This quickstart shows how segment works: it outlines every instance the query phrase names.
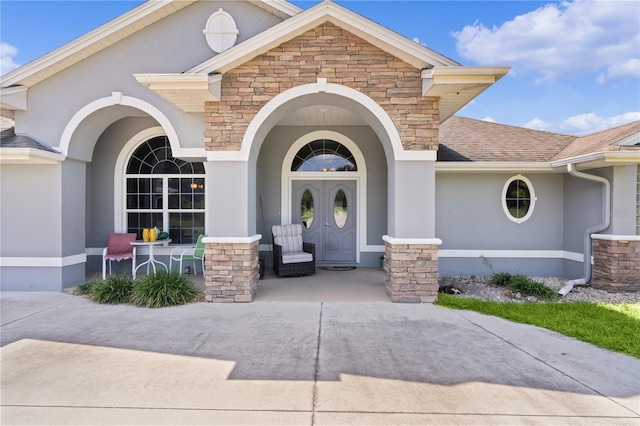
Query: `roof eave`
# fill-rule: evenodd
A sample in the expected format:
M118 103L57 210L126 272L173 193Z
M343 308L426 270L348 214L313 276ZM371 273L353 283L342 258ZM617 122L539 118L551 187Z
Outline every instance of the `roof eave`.
M460 162L438 161L436 164L436 172L524 172L554 172L558 170L547 162L490 162L478 161Z
M304 10L303 9L287 1L283 0L250 0L251 3L283 19L286 19L299 13Z
M574 164L579 165L581 169L588 169L612 166L622 166L640 164L640 150L636 150L632 151L608 151L591 153L559 160L551 163L554 167L563 167L569 164Z
M0 148L0 164L4 165L11 164L36 164L40 165L47 164L51 165L54 164L58 164L63 161L64 161L65 157L63 154L55 153L32 148Z
M452 66L438 66L433 68L422 70L422 95L426 97L434 97L440 99L440 123L442 123L496 82L509 72L510 67L474 67Z
M18 86L16 87L6 88L0 89L0 107L1 115L12 119L15 114L15 111L27 111L27 95L28 89L24 87Z
M222 78L220 75L190 74L134 74L136 80L179 108L188 113L199 113L204 112L204 108L205 102L213 102L220 101L221 93L221 82Z

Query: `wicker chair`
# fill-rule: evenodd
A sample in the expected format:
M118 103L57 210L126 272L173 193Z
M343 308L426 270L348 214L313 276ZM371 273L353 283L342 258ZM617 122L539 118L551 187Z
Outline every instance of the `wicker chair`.
M272 228L272 234L274 251L273 256L273 269L278 277L291 277L315 274L316 263L315 258L315 244L302 242L302 225L298 224L292 224L290 225L274 225Z

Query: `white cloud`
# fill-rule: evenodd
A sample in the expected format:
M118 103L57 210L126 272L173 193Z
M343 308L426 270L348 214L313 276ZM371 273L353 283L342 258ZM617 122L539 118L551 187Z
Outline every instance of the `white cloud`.
M17 55L18 51L15 47L1 41L0 46L0 75L4 74L11 71L20 65L14 62L14 57Z
M461 56L481 65L505 65L514 67L517 72L526 72L539 75L539 81L552 81L565 76L573 76L607 71L602 78L609 81L619 77L628 77L627 67L640 57L640 27L638 23L640 3L635 1L585 1L577 0L572 2L551 3L533 11L519 16L497 27L489 28L478 22L452 34L457 40L457 50Z
M625 124L633 121L640 120L640 111L636 112L628 112L623 114L610 117L600 117L593 113L586 113L573 116L568 118L558 125L558 130L564 133L575 134L587 134L607 129Z
M496 123L496 120L493 118L489 116L486 117L480 120L487 122L494 123Z
M547 123L539 118L537 117L536 117L524 125L525 128L527 128L535 130L542 130L547 131L552 127L551 124Z
M612 80L631 80L640 79L640 59L629 59L627 61L609 66L606 73L601 73L597 78L598 83L603 84Z
M526 123L523 127L535 130L540 130L560 133L580 135L588 134L616 127L633 121L640 120L640 111L636 112L631 112L609 117L601 117L593 113L585 113L572 116L559 123L548 123L537 117Z

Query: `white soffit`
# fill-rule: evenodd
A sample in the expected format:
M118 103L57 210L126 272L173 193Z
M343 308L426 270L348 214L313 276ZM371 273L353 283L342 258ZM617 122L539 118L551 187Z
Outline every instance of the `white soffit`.
M440 99L440 122L443 122L493 84L509 72L510 67L474 67L452 66L437 66L422 71L423 84L422 93L424 97L436 97Z
M204 108L205 102L214 102L220 100L221 92L221 75L190 74L133 74L137 81L186 112L204 112Z
M220 54L190 69L186 73L224 73L235 68L260 55L326 22L330 22L346 30L419 69L429 68L435 66L459 66L460 64L384 27L345 8L332 2L322 2L280 23Z

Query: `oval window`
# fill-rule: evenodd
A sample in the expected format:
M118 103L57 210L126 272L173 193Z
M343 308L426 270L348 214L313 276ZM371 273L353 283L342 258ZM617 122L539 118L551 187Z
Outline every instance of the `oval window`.
M302 225L309 229L312 225L314 217L314 201L311 193L308 189L304 191L301 201L300 210Z
M517 175L509 179L505 185L502 198L504 211L509 219L517 223L521 223L525 221L531 216L536 199L534 195L533 188L530 181L521 175Z
M334 202L334 219L337 226L341 229L345 226L347 220L348 212L347 201L345 192L341 188L336 194Z

